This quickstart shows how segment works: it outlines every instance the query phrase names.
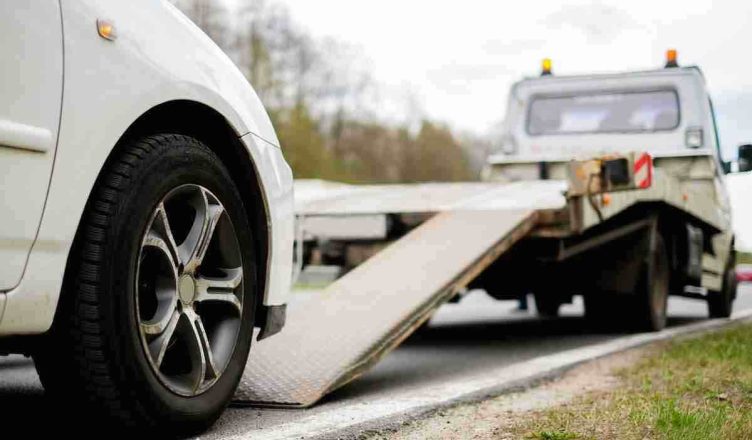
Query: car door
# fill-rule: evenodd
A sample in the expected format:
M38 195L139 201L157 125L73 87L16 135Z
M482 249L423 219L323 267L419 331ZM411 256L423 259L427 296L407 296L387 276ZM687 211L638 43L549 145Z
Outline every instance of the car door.
M20 282L31 247L35 239L43 211L55 153L60 116L63 74L63 49L60 5L58 0L1 0L0 8L0 92L0 291L12 289Z

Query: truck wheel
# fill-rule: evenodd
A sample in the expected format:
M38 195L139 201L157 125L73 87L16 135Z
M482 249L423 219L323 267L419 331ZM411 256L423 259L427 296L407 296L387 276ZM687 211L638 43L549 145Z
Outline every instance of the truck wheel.
M536 294L534 296L537 313L540 317L553 318L558 317L560 307L562 303L561 299L554 295L546 294Z
M665 327L667 319L667 304L670 281L670 273L669 262L664 240L661 235L656 234L656 248L643 268L634 297L635 323L638 331L659 331Z
M253 239L240 195L226 169L213 152L194 138L176 135L153 135L128 144L105 166L86 208L67 269L62 300L52 332L33 356L41 380L49 396L101 426L114 422L115 426L183 435L205 430L217 419L233 395L243 371L250 348L257 289Z
M733 303L736 297L738 282L736 276L733 256L729 261L724 276L723 286L721 291L709 291L707 299L710 318L727 318L731 316L733 309Z

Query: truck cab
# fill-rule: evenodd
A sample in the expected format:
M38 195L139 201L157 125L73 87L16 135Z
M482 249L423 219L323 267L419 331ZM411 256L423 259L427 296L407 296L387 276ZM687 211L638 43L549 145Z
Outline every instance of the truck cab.
M484 176L486 180L523 179L530 176L523 174L503 174L508 164L570 161L574 158L636 150L648 151L654 158L684 156L712 156L720 175L730 171L730 164L723 161L713 108L702 71L696 66L682 67L669 63L669 67L657 70L597 75L555 76L548 71L536 78L525 78L512 86L509 96L506 115L500 138L499 153L489 157Z

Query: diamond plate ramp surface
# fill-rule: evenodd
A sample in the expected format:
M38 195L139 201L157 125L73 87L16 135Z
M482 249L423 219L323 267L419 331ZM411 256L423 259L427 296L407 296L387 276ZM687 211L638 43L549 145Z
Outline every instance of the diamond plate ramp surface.
M290 310L285 328L277 335L254 345L235 398L240 403L275 406L310 406L326 394L354 379L378 361L428 318L433 310L447 300L533 227L535 219L535 210L506 210L502 211L455 211L438 214L334 283L327 289Z

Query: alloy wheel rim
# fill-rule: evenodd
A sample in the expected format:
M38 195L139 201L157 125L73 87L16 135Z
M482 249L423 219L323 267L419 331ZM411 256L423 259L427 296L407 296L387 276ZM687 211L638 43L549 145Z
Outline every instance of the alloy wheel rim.
M178 395L189 397L198 395L209 389L223 374L234 351L240 331L243 309L243 264L237 235L228 214L217 197L204 187L192 184L178 187L169 192L155 208L142 239L136 274L136 314L141 344L151 368L162 384Z

